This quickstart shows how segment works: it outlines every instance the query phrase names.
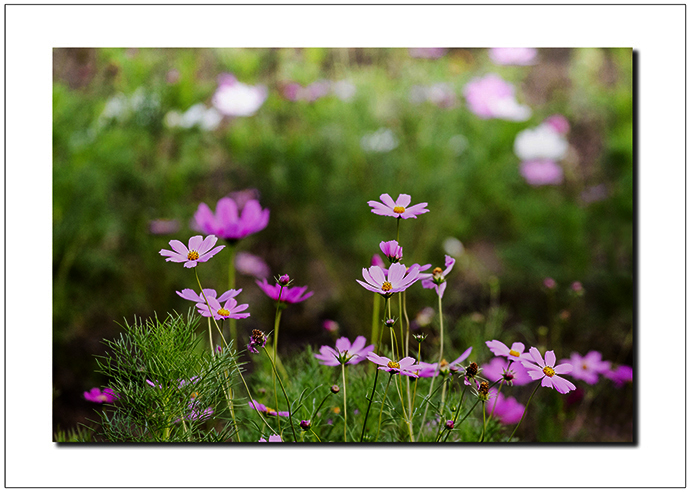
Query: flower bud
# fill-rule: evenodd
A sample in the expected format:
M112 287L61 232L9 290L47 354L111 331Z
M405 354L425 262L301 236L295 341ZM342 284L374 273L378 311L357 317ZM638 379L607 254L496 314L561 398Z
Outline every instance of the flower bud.
M391 318L392 319L388 319L384 322L386 326L390 328L391 327L395 324L396 320Z
M454 421L452 420L447 420L445 424L445 428L449 430L452 430L454 427Z
M420 334L413 334L413 338L420 343L424 341L427 337L429 335L422 333Z
M338 385L334 385L331 387L331 391L334 395L335 394L339 393L340 389Z
M279 277L278 282L281 286L286 286L290 283L290 279L289 275L285 274Z
M299 425L304 430L309 430L311 426L311 421L309 420L302 420Z

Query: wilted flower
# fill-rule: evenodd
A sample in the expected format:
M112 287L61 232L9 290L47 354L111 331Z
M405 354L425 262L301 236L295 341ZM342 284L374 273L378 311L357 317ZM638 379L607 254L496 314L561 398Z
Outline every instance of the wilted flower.
M563 394L575 389L574 384L558 375L559 374L569 374L573 369L572 365L567 363L556 365L556 357L553 351L546 351L544 359L537 348L531 347L530 352L534 362L524 360L520 362L528 369L528 373L533 380L537 380L541 379L541 385L545 387L551 387Z
M251 400L253 401L248 403L249 407L263 413L273 416L289 417L289 412L283 411L277 411L260 403L255 400Z
M596 384L599 378L599 374L605 374L611 369L611 362L602 360L602 353L595 351L590 351L584 357L575 351L571 354L570 359L565 359L561 361L564 363L569 363L573 366L570 375L574 378L582 380L591 385Z
M380 356L370 351L366 358L379 366L378 369L385 371L417 378L419 377L416 372L420 367L415 364L415 359L411 357L406 357L397 362L391 360L386 357Z
M495 395L489 393L489 384L483 380L482 382L478 382L477 381L478 385L475 391L476 396L482 401L486 402Z
M212 298L208 298L208 305L204 302L200 302L196 304L199 314L205 317L212 317L217 320L226 319L243 319L249 317L250 313L241 312L248 308L248 304L238 305L237 299L229 298L222 307L218 299Z
M395 263L400 261L403 256L403 249L395 239L390 241L382 241L380 244L380 248L384 255L388 258L391 263Z
M266 278L270 276L270 270L266 263L259 257L246 252L238 252L235 259L235 267L239 273L258 278Z
M215 215L205 203L200 204L194 216L194 220L199 229L206 234L212 234L229 241L237 241L251 234L261 231L267 226L270 213L268 209L262 210L258 201L252 199L247 201L242 210L241 217L238 213L238 204L232 198L224 197L218 201Z
M482 370L476 362L472 362L464 368L464 385L470 385L472 381L475 381L475 379L479 374Z
M184 262L184 267L189 268L196 267L198 262L205 262L225 247L224 245L213 248L217 241L217 237L211 234L205 239L200 235L190 238L188 247L178 240L171 240L169 243L174 251L162 249L159 253L163 256L167 256L166 261L178 262Z
M363 268L362 273L366 283L356 279L358 283L368 290L380 294L385 297L391 297L393 293L405 291L411 285L419 279L419 272L418 268L413 268L406 274L407 268L404 264L398 263L393 263L390 268L387 275L384 272L380 267L373 266L368 269Z
M513 361L526 360L532 361L531 355L528 353L523 353L526 347L520 342L516 342L512 344L511 348L508 348L504 343L497 340L490 341L486 341L486 344L493 354L497 356L504 356Z
M90 390L83 393L84 398L88 401L96 403L110 403L117 400L120 397L113 390L109 388L105 388L101 391L100 389L95 387Z
M335 344L335 349L328 346L321 346L320 350L320 354L314 354L315 358L319 359L321 364L329 366L337 366L343 364L356 364L364 360L367 354L374 349L374 344L366 346L366 338L363 336L358 336L354 342L350 342L348 338L344 337L339 338Z
M268 442L283 442L281 437L278 435L274 435L276 434L269 436ZM261 437L258 442L267 442L265 438Z
M499 65L531 65L535 63L537 52L536 48L491 48L489 51L489 56L493 62Z
M400 219L417 218L417 216L430 211L424 207L429 204L425 202L408 207L411 201L411 196L406 194L400 194L395 202L394 202L389 194L385 193L379 197L382 203L372 200L367 202L372 209L372 213L379 215L395 217Z
M241 116L251 116L262 106L268 95L268 89L264 86L252 86L241 83L231 74L222 74L219 78L219 85L212 99L212 103L221 114L232 117Z
M435 288L438 296L442 298L447 285L445 278L451 271L455 263L455 259L445 254L445 270L443 270L439 267L435 268L432 274L424 274L426 278L422 279L422 287L429 289Z
M568 142L561 133L557 132L551 124L546 124L542 123L540 126L523 130L516 135L514 143L514 153L523 161L540 161L544 160L551 161L561 160L565 155L568 149Z
M531 186L555 185L563 183L564 176L562 168L556 163L550 160L532 160L530 161L525 161L520 164L520 173Z
M264 348L267 342L267 337L262 331L254 329L250 339L250 343L246 346L250 353L259 353L257 346L263 348Z
M526 121L531 115L531 108L518 104L515 98L515 90L512 84L505 81L499 76L495 74L490 74L480 78L473 78L464 88L464 94L470 110L482 119L495 118L516 121Z
M284 302L289 304L293 304L301 302L312 296L314 292L305 293L308 288L307 286L299 287L286 287L282 286L277 283L273 286L269 284L265 278L260 282L256 281L257 285L263 290L265 294L275 301Z

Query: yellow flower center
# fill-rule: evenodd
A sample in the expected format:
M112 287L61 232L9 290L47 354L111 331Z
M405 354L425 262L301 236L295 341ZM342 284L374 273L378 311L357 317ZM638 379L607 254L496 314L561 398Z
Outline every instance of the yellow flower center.
M516 357L520 357L521 353L511 349L509 352L509 355Z
M400 364L398 362L390 361L387 364L388 367L394 369L398 369L400 368Z
M548 366L547 366L543 368L543 370L544 374L549 377L553 377L556 374L554 369Z
M433 274L436 275L440 275L443 271L440 267L436 267L435 269L434 267Z
M199 258L199 254L198 252L194 250L190 250L187 256L188 260L193 260L191 261L198 260Z
M340 408L338 407L334 407L333 410L334 413L339 414L340 414Z
M381 289L382 290L385 292L387 292L391 290L392 288L392 284L389 282L387 281L383 283Z
M448 368L449 364L445 359L442 359L440 363L440 370L444 371L445 370Z
M273 409L269 407L266 407L265 413L277 413L276 410Z
M217 311L217 313L221 316L229 316L230 313L229 310L222 308Z
M405 212L405 207L399 206L395 206L393 210L395 214L401 214Z

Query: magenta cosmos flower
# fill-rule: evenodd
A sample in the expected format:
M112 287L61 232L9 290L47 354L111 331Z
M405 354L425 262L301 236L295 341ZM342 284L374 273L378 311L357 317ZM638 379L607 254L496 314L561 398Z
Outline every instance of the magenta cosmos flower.
M405 264L397 263L393 263L386 274L382 268L375 266L370 267L369 269L363 268L362 273L366 283L357 279L356 281L365 288L373 292L378 293L385 297L390 297L393 293L402 292L419 279L419 266L414 266L410 268L409 273Z
M373 351L374 344L366 346L366 338L363 336L358 336L352 344L347 337L340 337L335 344L335 349L328 346L322 346L320 349L320 354L314 354L315 358L319 359L321 364L329 366L337 366L344 363L351 364L356 364L364 360L369 352Z
M537 380L541 379L541 385L544 387L551 387L563 394L576 389L575 385L569 381L559 376L558 374L569 374L572 370L572 365L567 363L556 365L556 357L554 351L546 351L544 359L537 348L532 347L529 352L534 362L529 362L525 360L520 361L528 369L528 373L533 380Z
M403 255L403 250L396 240L389 241L382 241L380 244L380 248L383 254L388 258L391 263L397 263L402 259Z
M533 380L529 375L527 369L522 364L509 362L502 358L497 357L492 359L489 363L483 366L482 370L482 374L488 379L495 382L503 381L506 385L524 385L529 383Z
M443 271L440 267L436 267L431 274L423 274L427 277L422 280L422 287L429 289L435 288L438 296L442 298L446 288L447 283L445 278L450 272L454 266L455 260L448 255L445 255L445 268Z
M163 256L167 256L166 261L170 261L179 263L184 261L184 267L189 268L196 267L198 262L206 262L226 246L223 245L213 248L217 241L217 237L213 235L209 235L205 240L200 234L189 239L188 248L180 240L171 240L169 243L174 251L162 249L159 253Z
M433 377L437 376L441 373L456 372L463 370L463 367L459 364L468 358L472 350L472 346L465 351L456 359L449 363L444 359L440 363L433 363L419 362L420 369L418 372L419 377Z
M262 210L258 201L253 199L247 201L240 215L238 211L238 205L232 198L224 197L218 201L215 215L205 203L200 204L194 216L194 220L199 229L206 234L213 234L228 241L237 241L249 235L263 230L268 224L270 212L267 208Z
M281 437L278 435L274 435L276 434L269 436L268 442L283 442ZM258 442L267 442L267 441L264 437L260 438Z
M208 298L208 305L204 302L200 302L196 304L199 314L205 317L212 317L217 320L226 319L243 319L249 317L251 313L241 312L248 308L248 304L238 305L237 300L233 298L228 299L222 307L218 299L212 298Z
M248 403L249 407L263 413L273 416L277 416L288 417L290 412L282 411L277 411L260 403L255 400L251 400L253 401Z
M472 79L464 88L464 94L470 110L482 119L495 118L516 121L526 121L531 115L531 109L526 106L520 105L515 98L515 90L512 84L508 83L496 74L489 74L483 77Z
M307 286L299 287L291 287L281 286L278 282L274 285L269 284L265 278L260 282L256 281L257 285L262 289L265 294L275 301L284 302L289 304L293 304L301 302L312 296L314 292L305 293L308 288Z
M110 388L106 388L102 391L98 388L92 388L92 389L83 393L84 398L88 401L96 403L110 403L117 400L119 396Z
M521 404L513 397L506 398L502 393L498 393L498 396L494 399L493 399L497 390L491 388L490 393L491 402L487 406L487 413L492 411L495 418L505 425L510 425L519 422L525 410L525 406Z
M512 344L511 348L508 348L504 343L497 340L492 340L485 343L494 355L507 357L509 360L516 361L527 360L532 362L532 356L528 353L524 353L525 347L521 342L516 342Z
M599 374L603 374L610 370L611 366L611 362L607 361L602 361L602 354L596 351L590 351L585 356L581 356L578 352L573 352L568 360L564 359L562 362L571 364L573 368L570 374L573 378L582 380L591 385L596 384L599 378Z
M520 163L520 173L528 184L534 187L548 185L557 185L562 183L564 178L563 169L555 162L551 160L531 160Z
M380 356L372 352L368 352L367 359L379 366L378 369L385 371L417 378L419 377L416 371L420 370L420 366L415 363L415 359L411 357L406 357L397 362L391 360L386 357Z
M411 200L411 196L406 194L400 194L395 202L389 194L383 194L379 197L383 203L372 200L367 202L372 209L373 214L395 217L399 219L415 218L420 215L429 211L426 207L428 203L421 203L409 207Z

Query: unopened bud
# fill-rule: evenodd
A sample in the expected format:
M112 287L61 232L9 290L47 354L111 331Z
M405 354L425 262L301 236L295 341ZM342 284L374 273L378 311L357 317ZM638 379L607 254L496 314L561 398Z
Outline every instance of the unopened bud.
M339 393L340 389L338 385L333 385L331 388L331 392L335 394Z
M289 275L285 274L279 277L278 282L281 286L286 286L290 283L290 279Z
M391 327L395 324L396 320L391 318L384 321L385 325L390 328Z
M311 426L311 421L309 420L302 420L299 425L304 430L309 430Z
M449 430L452 430L454 427L454 421L452 420L447 420L445 424L445 428Z
M424 341L427 337L428 335L423 333L421 334L413 334L413 338L420 343Z

